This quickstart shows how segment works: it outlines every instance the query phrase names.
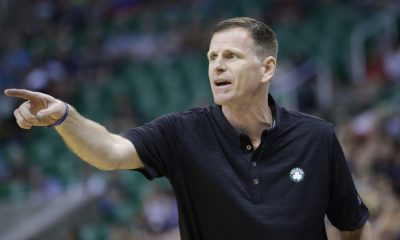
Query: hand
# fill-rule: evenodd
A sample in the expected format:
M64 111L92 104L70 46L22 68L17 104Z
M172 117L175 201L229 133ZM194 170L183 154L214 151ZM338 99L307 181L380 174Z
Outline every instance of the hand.
M66 110L66 106L63 101L56 99L49 95L38 92L35 92L23 89L8 89L3 92L8 96L19 98L27 100L20 105L14 112L14 115L19 126L24 129L30 129L34 126L48 126L53 124L63 116Z

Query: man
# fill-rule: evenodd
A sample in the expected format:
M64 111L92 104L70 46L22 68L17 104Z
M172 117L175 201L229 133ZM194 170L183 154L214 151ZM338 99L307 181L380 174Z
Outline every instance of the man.
M66 143L79 157L100 169L108 170L121 169L137 169L150 179L165 176L170 180L177 198L180 218L180 228L182 239L190 240L205 239L253 240L278 239L326 239L324 220L326 215L336 227L341 230L342 239L359 239L367 227L368 210L358 195L347 167L346 161L331 124L314 117L280 108L268 93L271 79L275 72L278 44L274 32L265 24L249 18L233 18L218 23L214 28L208 54L209 64L209 78L215 104L205 108L198 108L182 113L168 114L140 127L122 133L118 135L110 133L102 126L81 116L73 107L46 94L15 89L6 90L6 95L26 99L14 113L20 128L29 129L33 126L54 126Z

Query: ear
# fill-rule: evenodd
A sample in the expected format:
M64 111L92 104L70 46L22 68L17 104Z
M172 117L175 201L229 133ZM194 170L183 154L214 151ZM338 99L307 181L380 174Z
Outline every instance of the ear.
M269 56L263 60L262 64L264 68L264 71L263 76L261 81L267 83L265 82L269 82L274 74L276 69L276 63L277 65L276 58L272 56Z

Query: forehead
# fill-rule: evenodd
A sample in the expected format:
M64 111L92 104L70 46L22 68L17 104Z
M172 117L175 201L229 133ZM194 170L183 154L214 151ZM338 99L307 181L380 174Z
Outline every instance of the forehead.
M224 30L223 31L215 33L212 37L211 41L210 42L210 51L217 51L221 49L228 48L233 48L243 50L247 50L253 47L253 40L249 31L243 28L234 28L230 29Z

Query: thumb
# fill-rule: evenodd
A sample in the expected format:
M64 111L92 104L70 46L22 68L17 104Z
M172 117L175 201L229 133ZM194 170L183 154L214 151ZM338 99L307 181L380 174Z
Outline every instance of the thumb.
M56 103L51 104L46 108L41 110L37 113L37 117L42 119L48 117L57 120L61 118L65 113L66 109L66 105L65 103L61 101L57 101Z

